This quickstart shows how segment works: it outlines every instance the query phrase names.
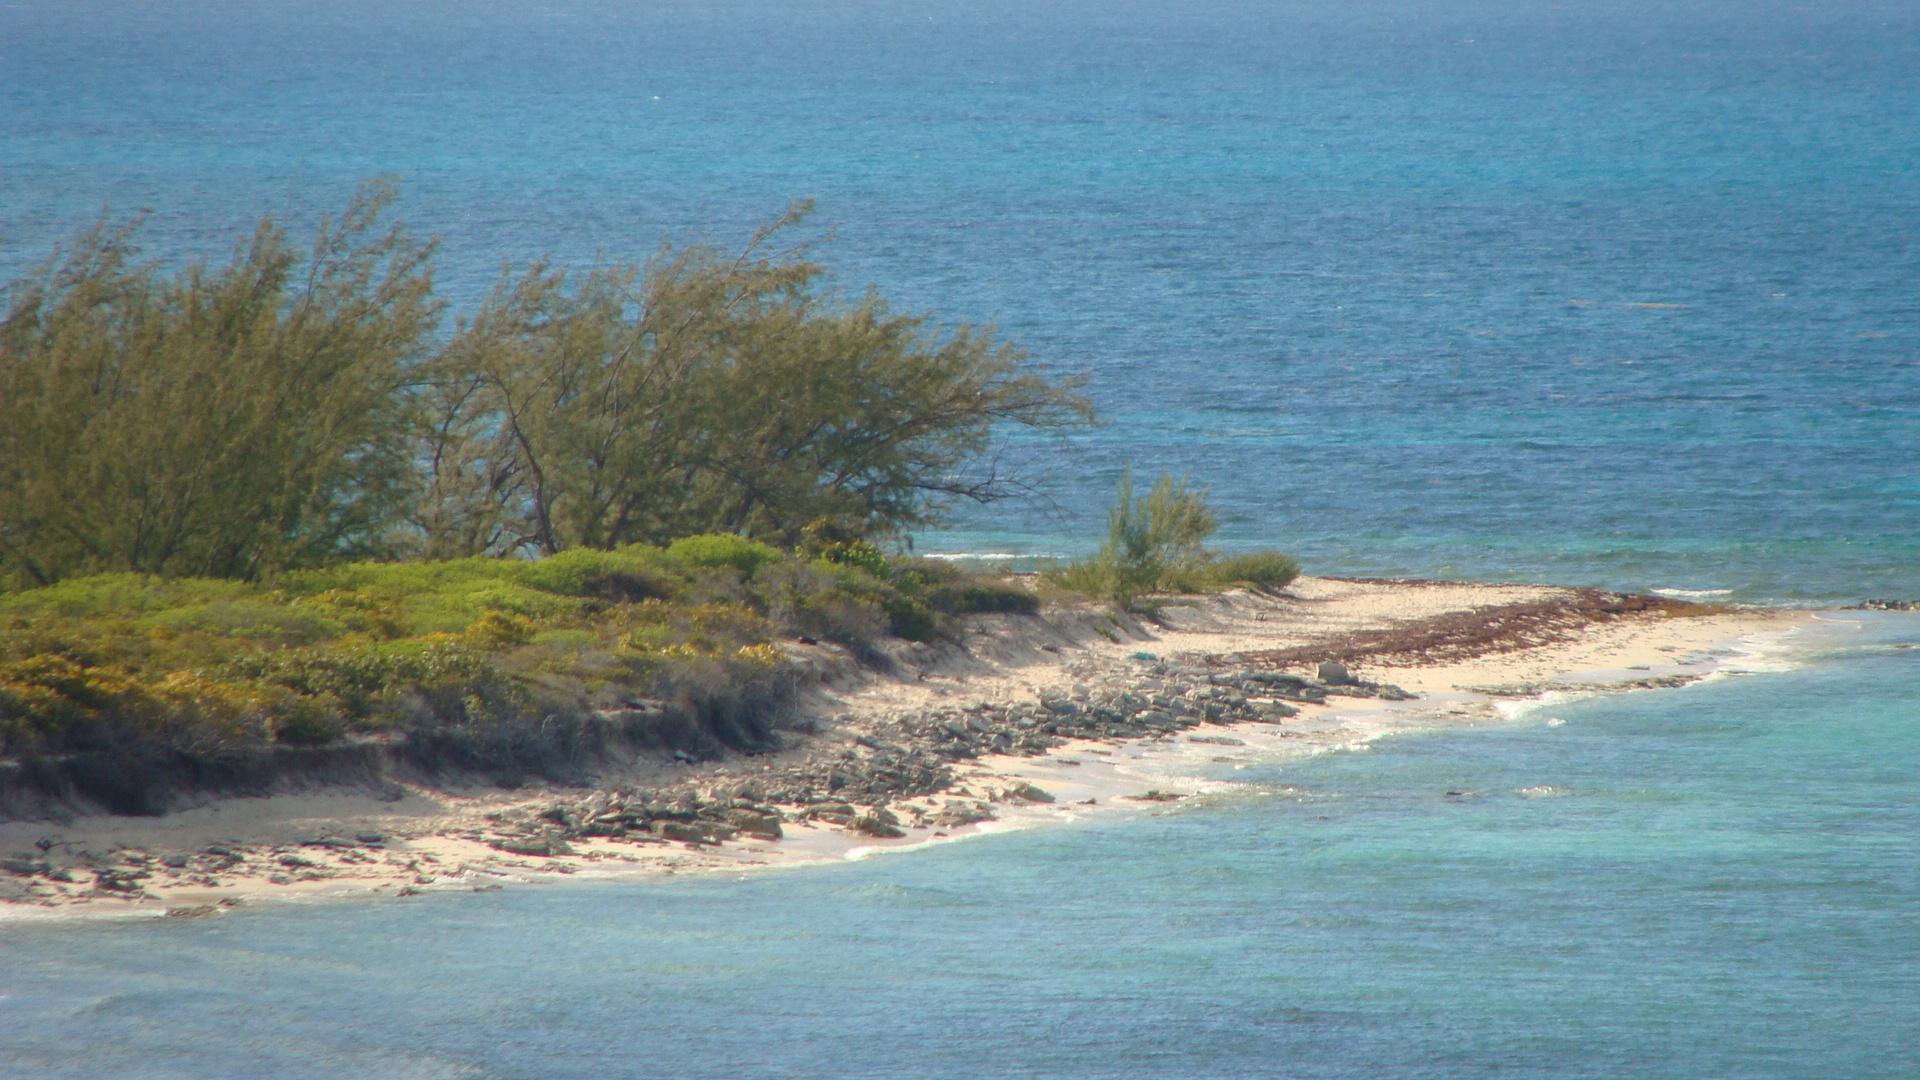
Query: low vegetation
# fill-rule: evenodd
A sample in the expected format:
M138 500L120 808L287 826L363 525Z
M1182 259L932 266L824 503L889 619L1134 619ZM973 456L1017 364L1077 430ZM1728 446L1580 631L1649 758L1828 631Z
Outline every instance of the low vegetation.
M1108 532L1097 554L1051 570L1047 577L1062 587L1111 600L1122 607L1131 607L1139 596L1154 593L1205 593L1236 587L1277 590L1297 577L1300 568L1293 558L1272 550L1225 555L1204 546L1218 526L1204 492L1190 489L1186 481L1163 474L1148 495L1135 497L1130 473L1122 476L1114 506L1109 511Z
M319 745L357 734L423 739L452 732L474 736L649 700L694 706L719 696L777 705L785 672L776 640L832 640L861 651L884 633L924 641L952 631L956 616L983 611L1034 611L1037 600L1015 586L935 562L887 559L862 541L814 544L811 559L731 535L701 535L662 548L631 544L611 551L578 549L536 561L476 557L427 563L356 563L286 574L266 583L108 573L0 596L0 756L20 758L162 745L187 750L271 744Z

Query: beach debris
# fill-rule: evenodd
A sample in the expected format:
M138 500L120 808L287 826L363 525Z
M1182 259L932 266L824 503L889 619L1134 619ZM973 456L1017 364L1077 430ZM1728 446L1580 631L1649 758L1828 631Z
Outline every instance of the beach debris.
M1184 794L1166 792L1155 789L1151 789L1140 794L1120 797L1134 801L1157 802L1168 802L1180 800L1189 797Z

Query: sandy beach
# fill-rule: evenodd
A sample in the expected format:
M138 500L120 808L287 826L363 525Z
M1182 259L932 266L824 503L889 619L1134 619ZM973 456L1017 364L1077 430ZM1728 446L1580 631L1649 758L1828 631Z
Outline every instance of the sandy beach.
M1199 777L1242 762L1321 753L1420 728L1498 723L1565 693L1651 691L1753 667L1812 616L1800 611L1725 609L1555 587L1302 578L1282 593L1160 599L1155 619L1118 618L1090 605L975 619L961 643L897 648L889 675L859 667L834 646L782 646L815 679L806 699L814 730L779 752L701 763L663 762L602 777L599 788L343 791L212 801L158 818L85 817L0 824L0 918L212 915L245 903L407 896L611 875L734 872L837 860L1104 814L1153 812L1228 784ZM805 785L838 769L859 776L900 777L835 794ZM1105 726L1045 734L1052 714L1120 717ZM672 798L699 828L660 816Z

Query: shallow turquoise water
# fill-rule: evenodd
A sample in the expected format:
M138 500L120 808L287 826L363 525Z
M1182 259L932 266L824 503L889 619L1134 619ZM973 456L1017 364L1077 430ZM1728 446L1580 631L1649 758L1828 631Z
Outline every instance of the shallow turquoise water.
M939 1077L1704 1077L1909 1078L1920 1072L1920 665L1920 618L1886 617L1825 637L1811 666L1663 691L1564 702L1494 727L1387 739L1370 749L1233 774L1242 787L1199 806L977 840L904 855L730 880L581 884L241 912L219 920L9 928L0 934L0 1072L18 1076Z
M1891 0L1800 5L1744 0L1617 0L1557 6L1509 0L1056 0L721 0L328 0L23 0L0 11L0 268L24 266L102 209L154 208L148 244L155 255L218 254L262 211L307 223L376 172L402 180L406 218L444 240L441 282L450 296L473 296L507 258L645 256L663 233L733 240L801 195L817 197L841 281L947 317L997 323L1048 369L1083 372L1110 425L1066 447L1014 445L1044 465L1050 503L981 510L918 538L923 551L1075 551L1090 543L1123 463L1212 483L1227 543L1283 546L1323 572L1719 589L1758 602L1920 596L1920 478L1912 441L1919 419L1920 7Z

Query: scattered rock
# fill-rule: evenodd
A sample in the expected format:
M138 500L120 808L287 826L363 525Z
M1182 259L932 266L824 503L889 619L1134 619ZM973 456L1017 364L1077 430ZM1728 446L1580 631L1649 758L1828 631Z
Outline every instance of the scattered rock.
M847 826L850 831L877 838L887 839L904 837L907 833L895 823L890 823L875 814L869 813L855 816Z
M740 833L739 829L729 823L707 820L696 822L696 826L707 840L714 843L719 843L734 839Z
M1023 782L1005 790L1003 794L1006 798L1035 803L1055 803L1055 797L1051 794L1031 783Z
M780 839L783 835L780 816L776 813L759 811L743 808L735 808L726 812L727 821L743 832L756 838L772 840Z
M662 820L652 823L656 835L667 841L698 843L710 843L707 834L695 825L669 820Z
M493 841L490 846L507 853L534 857L549 857L575 854L575 849L564 840L541 836L543 837L522 837L504 838Z
M1122 796L1124 798L1135 801L1160 802L1168 802L1180 800L1188 797L1184 794L1172 793L1151 789L1138 795Z
M996 815L983 804L971 803L956 799L947 801L940 810L928 817L928 822L935 825L951 827L966 825L995 819Z
M95 887L100 890L126 894L135 894L143 891L136 879L149 876L143 873L129 873L110 870L103 870L96 873Z

